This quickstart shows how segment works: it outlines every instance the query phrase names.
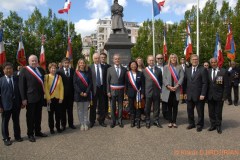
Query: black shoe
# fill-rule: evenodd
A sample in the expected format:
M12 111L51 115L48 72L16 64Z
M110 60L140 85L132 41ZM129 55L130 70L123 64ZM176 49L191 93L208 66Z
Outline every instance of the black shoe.
M210 131L216 130L216 127L215 126L212 126L207 130Z
M9 146L13 143L9 140L11 139L5 139L4 142L5 147L6 146Z
M189 130L195 128L195 125L188 125L187 129Z
M110 127L113 128L115 127L115 124L111 124Z
M62 127L62 131L65 131L66 129L66 127Z
M60 129L57 129L58 134L59 133L62 133L62 129L58 128Z
M131 128L135 127L135 121L132 121L131 124Z
M222 132L221 126L219 126L216 128L218 133L221 134Z
M103 122L99 123L99 125L103 127L108 127L106 126L108 125Z
M197 129L197 132L201 132L202 131L202 127L197 127L196 131Z
M90 122L89 128L90 127L91 129L94 125L94 123Z
M153 123L153 125L157 126L159 128L163 128L160 123L156 121L156 122Z
M236 102L234 102L234 106L238 106L238 103Z
M137 127L139 130L141 126L140 125L140 121L141 120L137 121Z
M146 123L146 128L149 129L150 129L150 123Z
M119 127L123 128L124 126L122 122L120 122L118 123Z
M52 128L50 131L51 134L55 134L55 132Z
M71 129L75 129L77 128L73 125L69 126Z
M28 136L28 140L31 142L36 142L36 140L34 136Z
M232 105L234 103L230 102L229 101L228 105Z
M35 136L40 137L47 137L47 135L41 132L37 133L36 132Z
M23 138L19 137L14 139L16 140L14 141L21 142L23 141Z

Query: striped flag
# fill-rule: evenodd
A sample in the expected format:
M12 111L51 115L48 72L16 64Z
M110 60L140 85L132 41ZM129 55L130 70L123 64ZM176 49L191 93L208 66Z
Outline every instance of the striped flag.
M160 2L155 1L157 0L152 0L153 6L153 10L154 16L157 16L159 13L160 15L161 7L164 6L165 0L164 0Z
M232 60L235 60L236 56L236 48L233 36L232 29L230 24L228 24L228 30L226 42L225 49L226 54L227 52L227 56L230 60L234 61Z
M168 59L167 50L168 52L167 48L166 35L166 30L164 27L164 34L163 47L163 51L164 61L166 62Z
M40 59L39 57L40 61L39 59L39 64L45 71L46 69L46 65L45 52L43 44L42 44L41 48Z
M68 13L69 9L70 11L71 4L70 0L66 0L63 8L59 10L58 11L59 14Z
M3 37L3 30L4 29L0 28L0 65L3 65L6 61L6 54L4 46Z
M221 68L224 62L224 60L222 52L220 40L219 35L217 32L216 39L216 43L215 47L214 56L218 61L218 67Z
M26 66L27 63L26 60L24 46L22 40L22 35L20 38L19 45L16 57L18 63L22 66Z
M186 58L186 59L188 62L192 53L192 44L190 35L191 33L190 29L190 25L188 23L186 30L186 34L187 32L185 47L184 54Z

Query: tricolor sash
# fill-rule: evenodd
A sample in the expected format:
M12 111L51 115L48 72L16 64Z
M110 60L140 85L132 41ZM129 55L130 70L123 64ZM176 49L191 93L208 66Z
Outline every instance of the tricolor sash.
M42 77L41 79L42 76L36 71L34 70L29 66L24 67L28 70L30 74L31 74L41 83L43 91L44 93L44 83Z
M59 78L60 76L56 74L55 75L51 86L50 90L49 94L50 93L51 96L56 88L57 84L59 80Z
M121 90L125 88L125 86L123 85L110 85L111 90Z
M87 77L84 77L86 76L79 71L76 71L76 73L77 75L85 86L86 87L88 87Z
M173 77L175 83L178 84L179 78L175 69L172 65L169 65L168 67L172 77ZM181 89L180 87L182 93L182 88L180 85Z
M129 70L127 74L130 82L130 83L136 92L137 92L136 99L137 102L140 102L141 98L140 92L141 88L139 89L137 88L136 81L133 76L132 72L130 71Z
M161 90L161 87L158 80L152 71L147 67L145 69L147 73L151 78L160 90Z

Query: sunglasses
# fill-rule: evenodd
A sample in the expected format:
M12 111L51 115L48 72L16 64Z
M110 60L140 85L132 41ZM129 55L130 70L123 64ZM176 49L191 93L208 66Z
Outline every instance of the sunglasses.
M156 58L159 59L164 59L162 58Z

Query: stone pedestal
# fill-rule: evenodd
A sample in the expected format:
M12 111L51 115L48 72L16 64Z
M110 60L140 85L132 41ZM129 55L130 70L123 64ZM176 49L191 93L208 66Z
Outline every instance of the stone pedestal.
M112 65L113 63L113 55L117 53L118 54L120 55L120 60L122 65L127 66L131 59L131 49L134 45L135 44L131 43L131 39L128 36L128 34L110 34L110 36L108 40L105 44L104 49L107 51L108 55L108 60L107 58L108 63Z

